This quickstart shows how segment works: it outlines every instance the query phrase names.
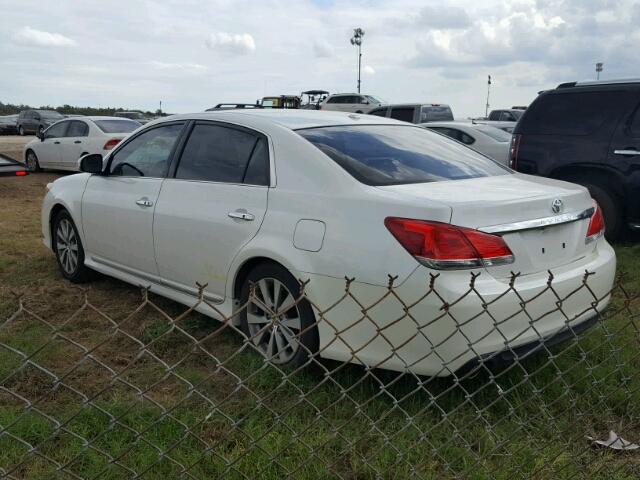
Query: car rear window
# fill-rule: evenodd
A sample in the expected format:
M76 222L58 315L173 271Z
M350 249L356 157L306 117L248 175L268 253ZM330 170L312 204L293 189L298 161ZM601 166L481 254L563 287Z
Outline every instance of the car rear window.
M443 105L435 106L437 105L423 105L421 110L421 114L420 123L430 122L435 121L451 121L455 119L449 106Z
M528 109L521 119L518 125L518 133L530 134L584 136L594 133L604 122L615 118L617 109L626 96L622 91L603 91L601 92L566 92L545 94L538 98Z
M95 120L94 123L105 133L115 134L116 133L130 133L142 125L138 122L130 120Z
M389 185L432 182L502 175L509 174L509 170L468 148L447 138L422 128L409 126L369 125L360 126L342 126L305 129L296 131L318 148L359 181L365 184L378 186Z
M475 129L484 134L490 137L498 142L511 142L512 135L501 129L488 125L484 125L476 124Z

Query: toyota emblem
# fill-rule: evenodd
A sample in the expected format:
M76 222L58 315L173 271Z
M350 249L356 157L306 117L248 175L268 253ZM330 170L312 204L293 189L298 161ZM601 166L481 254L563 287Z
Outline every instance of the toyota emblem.
M552 203L551 208L552 212L556 214L558 214L562 211L563 207L563 201L560 199L554 199Z

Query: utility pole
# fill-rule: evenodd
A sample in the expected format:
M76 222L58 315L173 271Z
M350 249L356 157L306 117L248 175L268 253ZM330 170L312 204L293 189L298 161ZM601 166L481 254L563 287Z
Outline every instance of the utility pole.
M361 57L362 59L361 47L363 39L364 34L365 34L364 30L358 27L354 29L354 34L350 41L352 45L357 46L358 50L358 63L357 86L357 92L360 93L361 89Z
M596 63L596 80L599 80L600 76L600 74L603 70L603 65L605 65L601 62L597 62L599 63Z
M161 116L162 114L162 102L160 99L159 104L159 110Z
M489 103L490 93L490 89L492 81L491 80L491 75L488 75L487 88L487 97L485 111L485 118L489 117L488 116L489 109L490 105Z

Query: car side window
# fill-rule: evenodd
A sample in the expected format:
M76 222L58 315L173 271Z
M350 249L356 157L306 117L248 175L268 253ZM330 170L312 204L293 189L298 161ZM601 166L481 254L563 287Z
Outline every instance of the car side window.
M44 132L44 139L57 138L65 137L67 128L70 122L60 122L55 124L49 128Z
M172 124L153 128L144 132L137 136L117 150L113 155L110 162L110 174L117 176L139 176L160 178L165 176L171 154L184 124Z
M340 97L332 97L327 100L327 103L339 103Z
M268 154L266 141L263 137L246 131L219 125L205 124L196 124L188 139L180 159L175 176L179 179L229 183L246 183L266 185L268 177Z
M391 118L407 122L413 122L414 114L414 109L410 107L403 107L401 108L392 108L390 116Z
M79 121L72 121L67 131L66 136L69 137L86 137L88 134L89 128L87 124L83 122Z

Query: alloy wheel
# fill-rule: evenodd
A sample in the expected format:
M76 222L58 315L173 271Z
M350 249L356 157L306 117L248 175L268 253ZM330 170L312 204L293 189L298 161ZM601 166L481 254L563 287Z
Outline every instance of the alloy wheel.
M250 296L246 314L248 328L251 340L264 354L272 363L284 364L290 361L297 353L300 348L299 342L301 327L301 321L299 309L292 294L284 284L273 278L262 278L255 284L254 294Z
M58 224L56 234L56 248L60 264L64 271L69 275L73 275L77 268L78 264L78 239L75 231L71 223L67 218L63 218Z

